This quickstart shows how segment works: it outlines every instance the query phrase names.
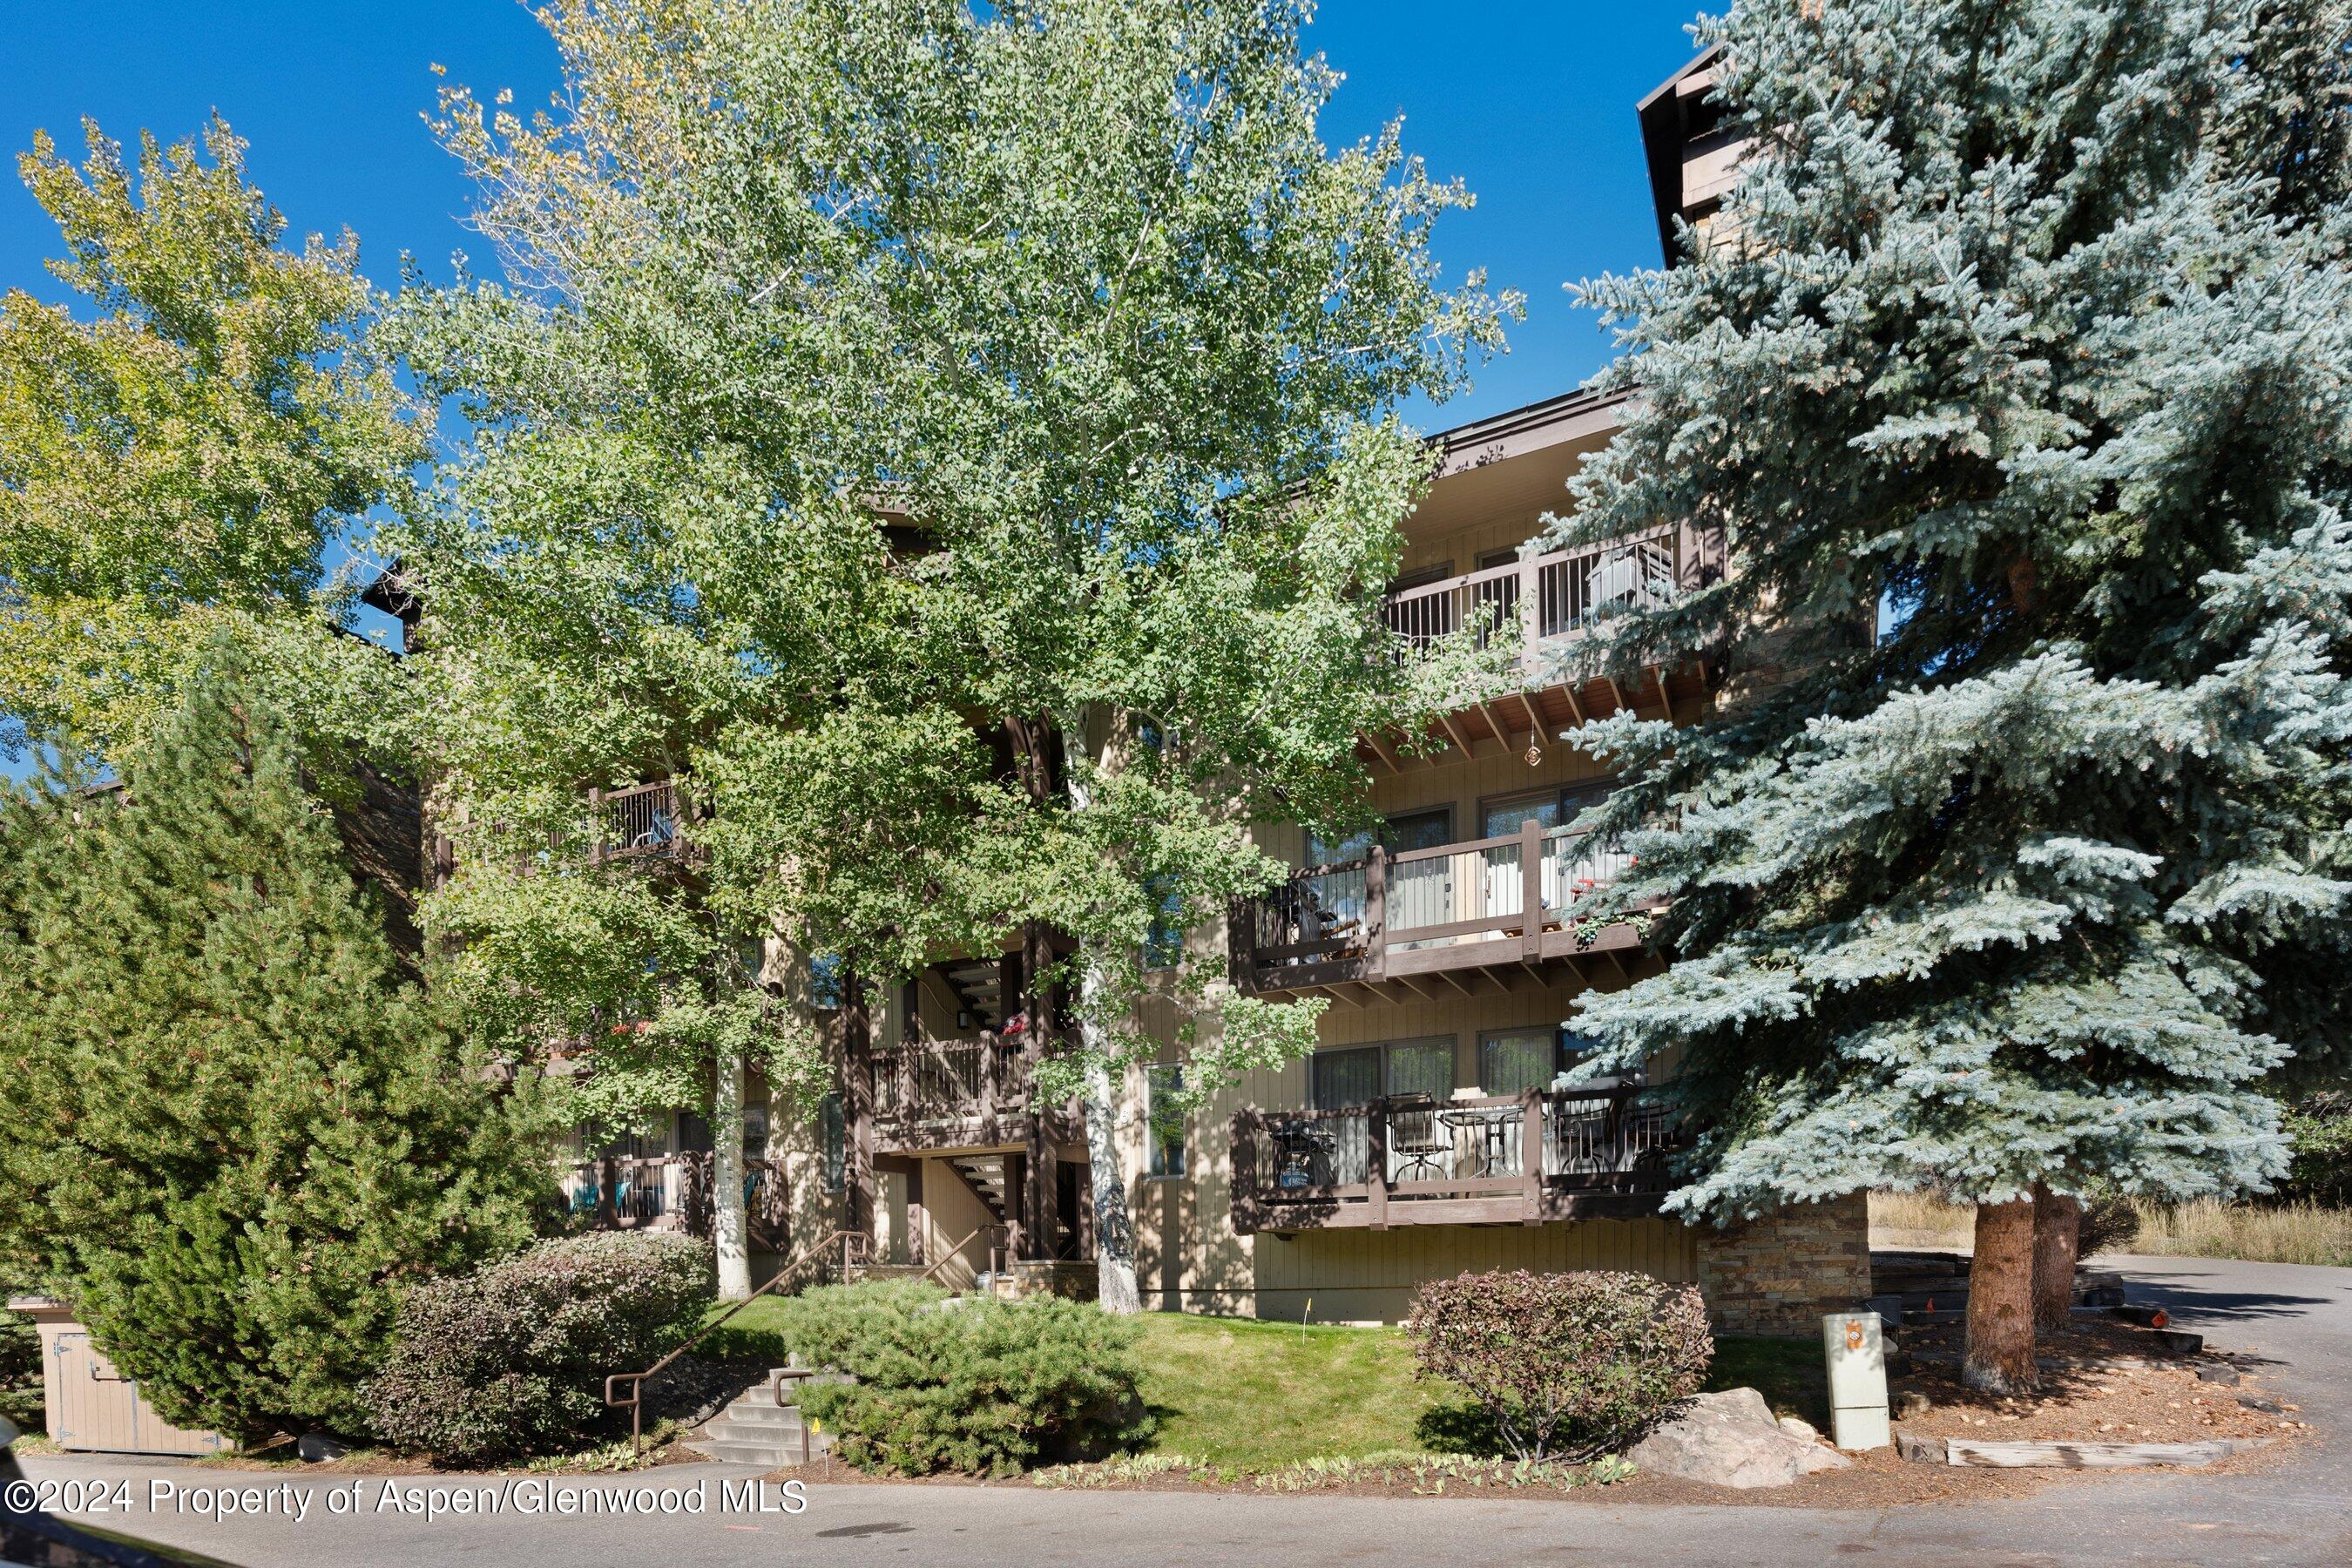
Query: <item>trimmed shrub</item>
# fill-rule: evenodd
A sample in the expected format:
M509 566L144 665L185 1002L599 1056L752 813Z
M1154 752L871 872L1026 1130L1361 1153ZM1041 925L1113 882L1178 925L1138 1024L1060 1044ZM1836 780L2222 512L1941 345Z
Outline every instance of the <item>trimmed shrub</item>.
M2086 1259L2100 1252L2126 1249L2134 1239L2139 1229L2139 1215L2132 1201L2116 1188L2102 1184L2079 1197L2077 1258Z
M1627 1437L1674 1401L1698 1390L1715 1348L1696 1289L1663 1282L1643 1274L1609 1271L1535 1274L1521 1270L1468 1273L1423 1286L1405 1326L1423 1373L1460 1385L1486 1410L1508 1449L1521 1460L1589 1455Z
M2313 1092L2286 1109L2282 1123L2291 1141L2290 1172L2273 1191L2273 1201L2281 1205L2310 1204L2336 1207L2352 1206L2352 1091L2326 1090Z
M1142 1370L1134 1350L1140 1326L1081 1302L1048 1299L1009 1302L968 1299L950 1302L943 1289L915 1282L881 1282L817 1289L787 1302L782 1333L804 1365L848 1373L856 1380L804 1384L800 1398L806 1412L835 1436L842 1458L861 1468L913 1476L944 1471L1003 1476L1041 1464L1099 1458L1147 1436L1151 1426L1139 1391Z
M394 1447L467 1462L569 1447L606 1418L603 1382L613 1373L641 1371L692 1336L714 1298L709 1245L682 1235L602 1233L548 1241L473 1275L431 1281L414 1288L401 1307L386 1366L364 1391L377 1435Z

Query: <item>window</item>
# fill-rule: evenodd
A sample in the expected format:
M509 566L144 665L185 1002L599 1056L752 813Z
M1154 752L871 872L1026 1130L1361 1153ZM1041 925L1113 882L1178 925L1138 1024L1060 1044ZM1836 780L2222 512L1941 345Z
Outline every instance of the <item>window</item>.
M1168 1100L1183 1088L1183 1068L1181 1063L1158 1063L1146 1068L1147 1113L1150 1148L1149 1175L1154 1178L1181 1178L1186 1173L1185 1132L1180 1110Z
M1451 1097L1454 1085L1454 1046L1449 1037L1320 1052L1312 1057L1312 1094L1316 1109L1338 1110L1363 1104L1378 1097L1423 1094L1443 1101Z
M1479 1068L1481 1093L1490 1096L1516 1096L1527 1091L1549 1087L1559 1066L1560 1044L1558 1030L1539 1026L1490 1032L1481 1037Z
M1563 1025L1559 1031L1559 1067L1564 1071L1598 1049L1601 1043L1597 1037L1581 1034ZM1639 1067L1629 1071L1601 1076L1577 1087L1600 1090L1622 1087L1636 1087L1646 1083L1646 1072Z
M845 1182L845 1129L842 1099L838 1091L828 1091L820 1104L820 1121L824 1163L823 1182L824 1191L831 1194L843 1192Z
M743 1148L746 1160L759 1161L767 1158L769 1136L769 1109L766 1105L747 1104L743 1109Z
M1312 1058L1312 1098L1316 1110L1338 1110L1365 1104L1380 1096L1381 1080L1381 1052L1379 1047L1318 1052Z
M1184 952L1184 933L1181 922L1182 900L1172 873L1160 873L1146 880L1146 890L1156 900L1156 910L1148 929L1142 950L1142 963L1145 969L1162 970L1177 968Z
M809 1003L812 1007L822 1010L839 1009L845 1003L845 962L839 954L817 954L811 957L807 987Z
M1452 807L1440 806L1395 815L1387 818L1379 830L1379 841L1390 853L1440 846L1452 841ZM1310 833L1307 842L1307 864L1327 865L1364 858L1374 839L1370 830L1362 830L1338 840L1329 840Z

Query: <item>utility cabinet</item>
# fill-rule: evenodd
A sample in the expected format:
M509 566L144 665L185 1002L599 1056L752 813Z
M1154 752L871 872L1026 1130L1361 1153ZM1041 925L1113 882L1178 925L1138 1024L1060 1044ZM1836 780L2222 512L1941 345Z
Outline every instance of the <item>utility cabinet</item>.
M219 1434L184 1430L163 1421L142 1395L135 1382L122 1376L91 1340L68 1306L46 1297L11 1298L7 1308L33 1319L40 1337L44 1374L46 1419L49 1436L66 1450L195 1457L223 1451L234 1446Z

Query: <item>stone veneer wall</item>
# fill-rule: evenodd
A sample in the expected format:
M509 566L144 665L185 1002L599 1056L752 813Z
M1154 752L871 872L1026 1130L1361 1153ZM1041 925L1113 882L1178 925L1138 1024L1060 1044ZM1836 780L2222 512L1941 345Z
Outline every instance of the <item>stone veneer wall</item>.
M1698 1283L1717 1331L1745 1334L1813 1334L1822 1315L1858 1307L1872 1294L1866 1195L1855 1194L1815 1203L1792 1206L1721 1230L1701 1226L1697 1238Z

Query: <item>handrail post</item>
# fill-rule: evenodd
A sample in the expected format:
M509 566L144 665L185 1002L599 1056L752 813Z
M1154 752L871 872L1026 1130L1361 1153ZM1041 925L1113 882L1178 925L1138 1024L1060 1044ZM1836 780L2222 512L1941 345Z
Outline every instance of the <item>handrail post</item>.
M982 1058L981 1103L980 1110L984 1136L992 1142L997 1138L997 1108L1002 1082L1002 1058L1001 1044L994 1032L982 1029L980 1035Z
M1543 826L1533 815L1522 821L1520 831L1523 932L1521 959L1531 963L1541 956L1544 910L1541 896L1541 864L1545 845Z
M604 856L604 824L603 814L603 793L600 787L592 785L587 793L591 815L590 830L590 863L593 867L601 865Z
M1387 878L1387 854L1384 847L1374 842L1366 858L1366 942L1362 973L1366 979L1378 981L1385 977Z
M1543 1187L1543 1111L1545 1101L1542 1089L1524 1089L1520 1096L1522 1118L1521 1141L1523 1224L1530 1226L1541 1224Z
M1521 682L1523 686L1536 679L1540 637L1539 590L1540 572L1535 557L1523 554L1518 563L1517 610L1521 623Z
M1387 1099L1380 1098L1369 1102L1366 1108L1368 1160L1367 1163L1368 1222L1370 1229L1381 1231L1387 1229L1388 1174L1386 1169L1388 1152Z
M1236 1111L1232 1119L1230 1157L1236 1229L1249 1235L1256 1231L1259 1198L1257 1164L1258 1141L1257 1131L1258 1113L1255 1106L1245 1106Z

